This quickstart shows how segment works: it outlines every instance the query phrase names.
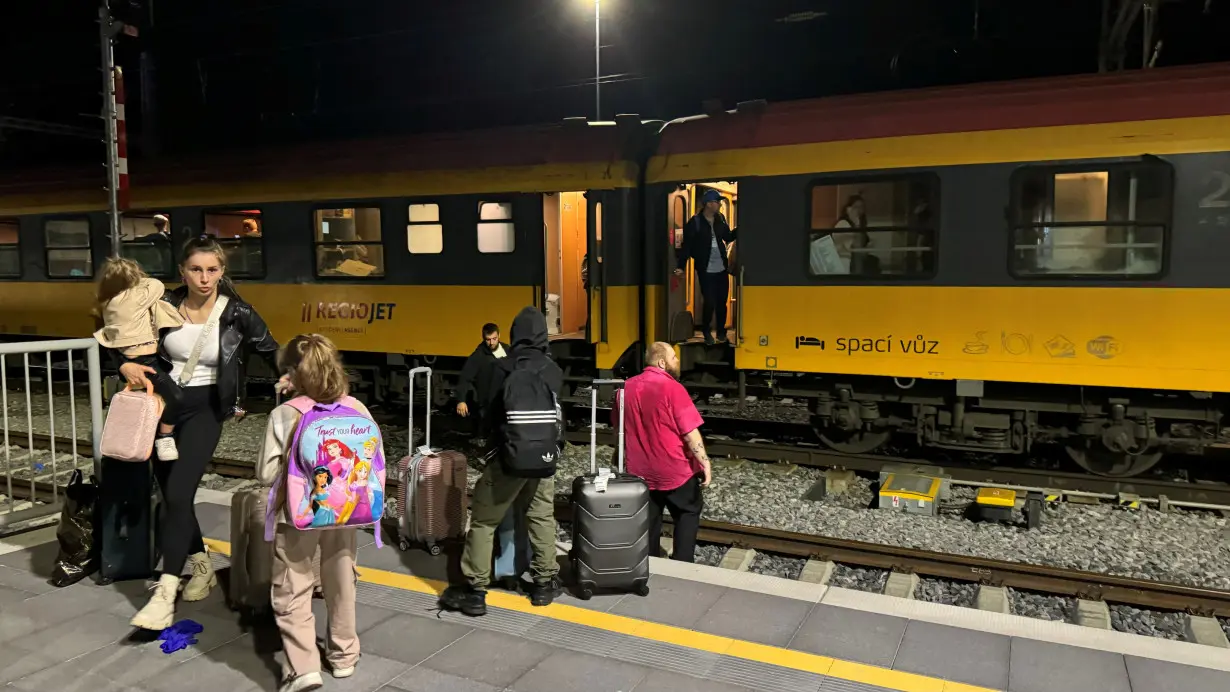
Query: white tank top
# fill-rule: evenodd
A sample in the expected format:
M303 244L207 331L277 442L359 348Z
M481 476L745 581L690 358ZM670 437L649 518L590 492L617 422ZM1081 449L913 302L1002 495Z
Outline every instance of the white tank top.
M164 348L172 363L171 378L177 382L204 326L200 324L187 324L167 334L163 343ZM220 335L217 326L204 345L191 380L183 386L190 387L213 385L217 380L217 370L219 363Z

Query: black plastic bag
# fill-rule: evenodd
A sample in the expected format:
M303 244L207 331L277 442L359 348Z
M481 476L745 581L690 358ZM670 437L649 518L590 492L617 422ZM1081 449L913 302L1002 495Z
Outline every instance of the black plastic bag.
M65 501L57 532L59 550L55 567L49 581L53 586L62 587L72 585L98 570L99 562L95 549L94 530L95 513L98 497L98 485L85 483L82 471L76 469L65 492Z

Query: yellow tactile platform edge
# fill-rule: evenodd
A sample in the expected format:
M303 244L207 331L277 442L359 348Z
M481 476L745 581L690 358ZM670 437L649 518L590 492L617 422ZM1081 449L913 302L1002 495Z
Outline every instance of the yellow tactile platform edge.
M705 633L678 627L557 603L544 607L533 607L525 597L491 590L487 597L488 606L521 612L644 639L672 644L697 650L813 673L905 692L995 692L990 688L985 688L813 654ZM447 585L443 582L415 576L359 566L359 580L378 585L426 594L440 594ZM204 539L209 549L230 557L230 543L214 539Z

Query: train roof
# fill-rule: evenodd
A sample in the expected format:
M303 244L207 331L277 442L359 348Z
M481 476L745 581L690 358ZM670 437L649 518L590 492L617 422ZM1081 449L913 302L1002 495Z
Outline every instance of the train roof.
M179 160L130 163L132 209L150 209L180 206L245 205L265 202L342 200L392 196L417 197L450 194L606 189L636 186L643 133L639 120L589 124L580 118L550 125L345 141L320 142L293 146L238 149ZM100 165L82 168L30 171L0 179L0 214L83 212L106 209L105 179Z
M1106 74L1029 80L832 97L771 104L751 102L731 111L676 120L665 125L646 175L651 182L720 179L742 176L856 170L1002 161L1020 161L1184 152L1230 149L1230 63Z

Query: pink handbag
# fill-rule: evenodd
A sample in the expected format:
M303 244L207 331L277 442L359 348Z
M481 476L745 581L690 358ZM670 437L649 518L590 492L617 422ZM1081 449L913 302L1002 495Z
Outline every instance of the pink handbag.
M158 424L162 413L163 403L160 397L150 395L143 391L132 391L129 386L113 395L103 428L100 445L101 455L120 461L143 462L151 459Z

